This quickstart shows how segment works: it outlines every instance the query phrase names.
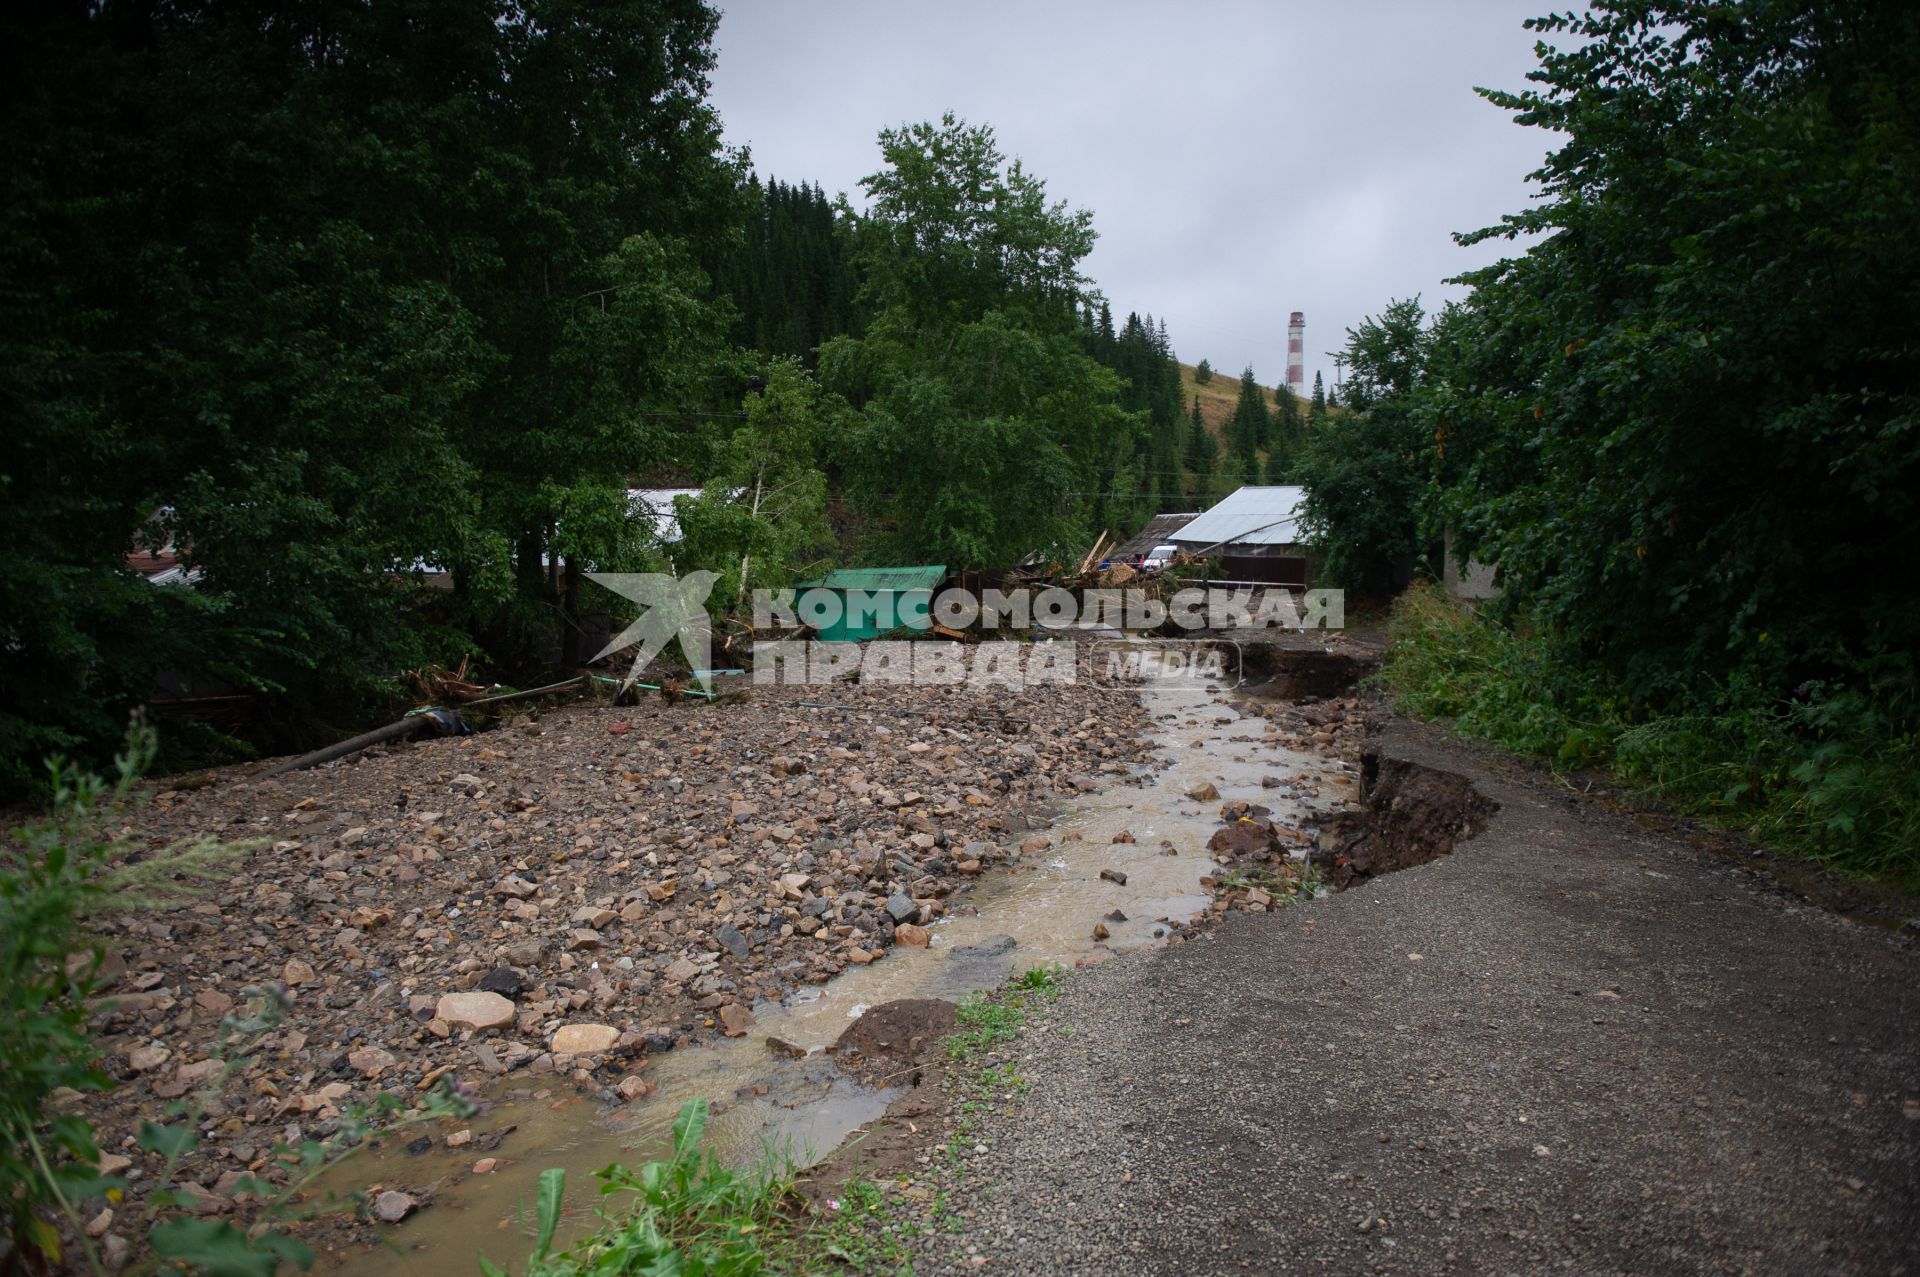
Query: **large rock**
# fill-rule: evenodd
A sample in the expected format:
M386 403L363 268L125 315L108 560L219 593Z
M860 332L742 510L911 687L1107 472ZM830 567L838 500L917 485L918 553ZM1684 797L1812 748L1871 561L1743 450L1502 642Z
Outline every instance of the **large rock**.
M1275 833L1272 824L1264 820L1241 819L1216 830L1207 844L1209 850L1235 858L1272 852L1275 845Z
M600 1054L612 1049L621 1037L619 1030L609 1025L584 1023L565 1025L556 1031L551 1042L551 1050L556 1054Z
M478 991L495 993L510 999L516 999L524 986L519 974L511 968L500 967L483 976L476 987Z
M903 892L896 892L887 901L885 907L888 914L897 922L905 922L917 916L920 907Z
M504 1027L514 1022L516 1012L513 1002L497 993L487 992L461 992L444 995L436 1005L435 1017L450 1024L482 1030Z
M349 1066L363 1075L376 1076L396 1063L396 1057L390 1052L378 1046L365 1046L349 1051L347 1058Z
M1015 948L1018 943L1012 935L999 934L987 937L976 943L954 948L948 954L948 961L979 960L1001 956Z
M731 922L719 927L714 933L714 939L726 949L737 960L745 962L749 956L749 944L744 934Z
M399 1223L413 1213L417 1208L417 1202L407 1194L396 1190L388 1190L378 1195L371 1204L371 1214L379 1221L392 1224Z

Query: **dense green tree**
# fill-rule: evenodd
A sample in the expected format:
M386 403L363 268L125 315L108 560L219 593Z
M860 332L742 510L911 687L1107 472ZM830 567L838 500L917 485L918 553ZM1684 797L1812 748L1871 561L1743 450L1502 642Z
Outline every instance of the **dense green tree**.
M677 426L662 411L708 400L727 320L694 263L714 253L735 226L741 180L704 98L716 12L685 0L477 5L323 2L299 7L20 5L0 16L7 69L0 342L9 357L0 381L10 427L0 462L8 525L35 557L0 622L0 713L12 717L0 785L17 787L45 746L117 740L116 719L166 672L195 690L262 689L269 721L351 720L390 670L459 653L470 631L547 660L556 619L573 609L580 563L614 564L632 548L623 489L638 470L667 460ZM171 539L200 578L193 592L157 594L126 572L128 549ZM452 596L419 592L413 578L431 567L452 570Z
M1270 483L1290 482L1304 441L1306 430L1299 402L1290 391L1283 388L1275 393L1276 403L1271 419L1269 438L1270 447L1267 462Z
M1204 423L1198 395L1192 399L1184 457L1185 465L1190 474L1190 481L1187 493L1189 504L1198 508L1210 503L1217 483L1218 450L1215 439Z
M746 397L743 422L727 439L720 465L696 499L681 498L679 513L682 541L673 549L677 566L697 565L720 573L709 601L710 610L746 610L753 588L777 589L828 567L835 546L826 513L827 483L819 459L830 429L824 418L834 411L795 358L772 359L765 367L763 387Z
M749 211L742 244L725 248L709 266L717 288L737 309L732 336L741 344L770 355L791 355L812 367L820 341L859 329L860 318L855 300L858 289L850 228L818 185L789 185L772 179L762 186L756 175L748 184Z
M1324 558L1321 576L1328 585L1379 598L1404 579L1403 573L1429 546L1422 520L1430 500L1430 446L1420 419L1423 374L1430 337L1417 299L1392 302L1382 314L1349 331L1345 358L1353 374L1347 385L1357 396L1340 418L1305 434L1290 478L1305 485L1304 521Z
M1267 447L1272 430L1272 418L1267 406L1265 392L1257 383L1252 367L1248 366L1243 372L1234 409L1227 422L1225 432L1231 468L1244 483L1255 484L1262 482L1260 452Z
M1526 253L1474 274L1468 311L1437 346L1430 431L1440 455L1449 520L1514 589L1650 701L1672 704L1707 695L1736 672L1782 690L1831 679L1911 688L1912 653L1920 646L1920 605L1886 568L1920 553L1920 348L1912 340L1920 309L1920 25L1901 2L1604 3L1583 14L1541 18L1541 66L1527 92L1485 94L1558 142L1538 177L1546 199L1485 235L1542 236Z
M1209 384L1213 377L1213 370L1208 360L1203 357L1195 368L1194 379L1196 384Z
M1047 200L1043 183L1001 153L990 129L946 118L881 132L882 168L864 181L872 206L854 225L874 317L861 335L836 338L821 348L822 384L846 397L863 415L841 458L852 494L879 524L863 552L875 557L946 563L957 568L1007 566L1030 552L1061 553L1087 539L1091 493L1130 490L1138 418L1120 407L1121 380L1082 350L1075 328L1087 287L1078 265L1094 242L1090 215Z

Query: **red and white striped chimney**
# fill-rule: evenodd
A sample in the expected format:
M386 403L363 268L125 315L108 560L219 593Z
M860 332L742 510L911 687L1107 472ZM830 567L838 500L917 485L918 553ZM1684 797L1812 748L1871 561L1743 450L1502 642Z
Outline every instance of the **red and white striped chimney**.
M1286 388L1297 398L1304 398L1303 340L1304 328L1303 312L1296 311L1291 313L1288 330L1288 351L1286 375Z

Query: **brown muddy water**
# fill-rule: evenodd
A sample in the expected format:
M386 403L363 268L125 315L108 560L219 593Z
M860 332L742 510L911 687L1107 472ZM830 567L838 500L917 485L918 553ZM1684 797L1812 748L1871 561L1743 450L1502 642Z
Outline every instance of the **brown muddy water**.
M1215 865L1206 848L1222 800L1241 798L1265 804L1279 822L1305 826L1353 797L1356 784L1348 764L1272 744L1266 721L1237 712L1229 687L1176 674L1146 678L1140 692L1156 723L1154 759L1142 768L1144 787L1119 784L1065 803L1048 832L1054 848L986 875L935 924L928 949L892 948L882 960L755 1008L757 1023L744 1037L654 1056L646 1074L656 1091L635 1104L609 1108L561 1083L542 1088L536 1079L507 1079L482 1095L488 1110L465 1124L477 1138L513 1127L495 1151L444 1147L445 1129L414 1128L434 1137L431 1150L411 1156L397 1142L348 1160L320 1189L343 1193L371 1185L434 1186L429 1206L384 1234L387 1246L348 1246L321 1254L315 1270L378 1277L465 1277L478 1272L477 1255L516 1269L531 1249L535 1187L542 1170L561 1166L568 1174L561 1243L591 1228L598 1198L594 1172L614 1162L632 1164L665 1155L680 1105L701 1096L714 1103L707 1142L728 1165L750 1166L772 1154L802 1167L818 1162L882 1113L900 1091L868 1088L843 1075L823 1049L868 1007L903 997L959 998L1047 962L1070 965L1098 948L1118 952L1158 943L1207 910L1211 898L1199 882ZM809 1050L806 1059L786 1058L769 1049L770 1036ZM1109 939L1095 943L1092 927L1118 909L1126 922L1108 921ZM1200 802L1185 795L1211 781L1221 798ZM490 1174L472 1174L477 1159L491 1155L498 1163ZM1099 877L1104 868L1125 873L1125 887Z

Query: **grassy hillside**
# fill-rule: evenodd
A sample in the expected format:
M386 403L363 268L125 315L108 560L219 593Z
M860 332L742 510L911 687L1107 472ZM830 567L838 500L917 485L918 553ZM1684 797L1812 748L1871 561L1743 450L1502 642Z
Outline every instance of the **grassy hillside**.
M1189 407L1197 394L1200 399L1202 417L1210 431L1217 437L1221 437L1225 422L1232 414L1239 392L1239 373L1228 374L1216 369L1210 382L1201 385L1194 380L1195 367L1182 363L1181 368L1183 403ZM1263 385L1262 390L1270 409L1277 403L1276 395L1283 392Z

